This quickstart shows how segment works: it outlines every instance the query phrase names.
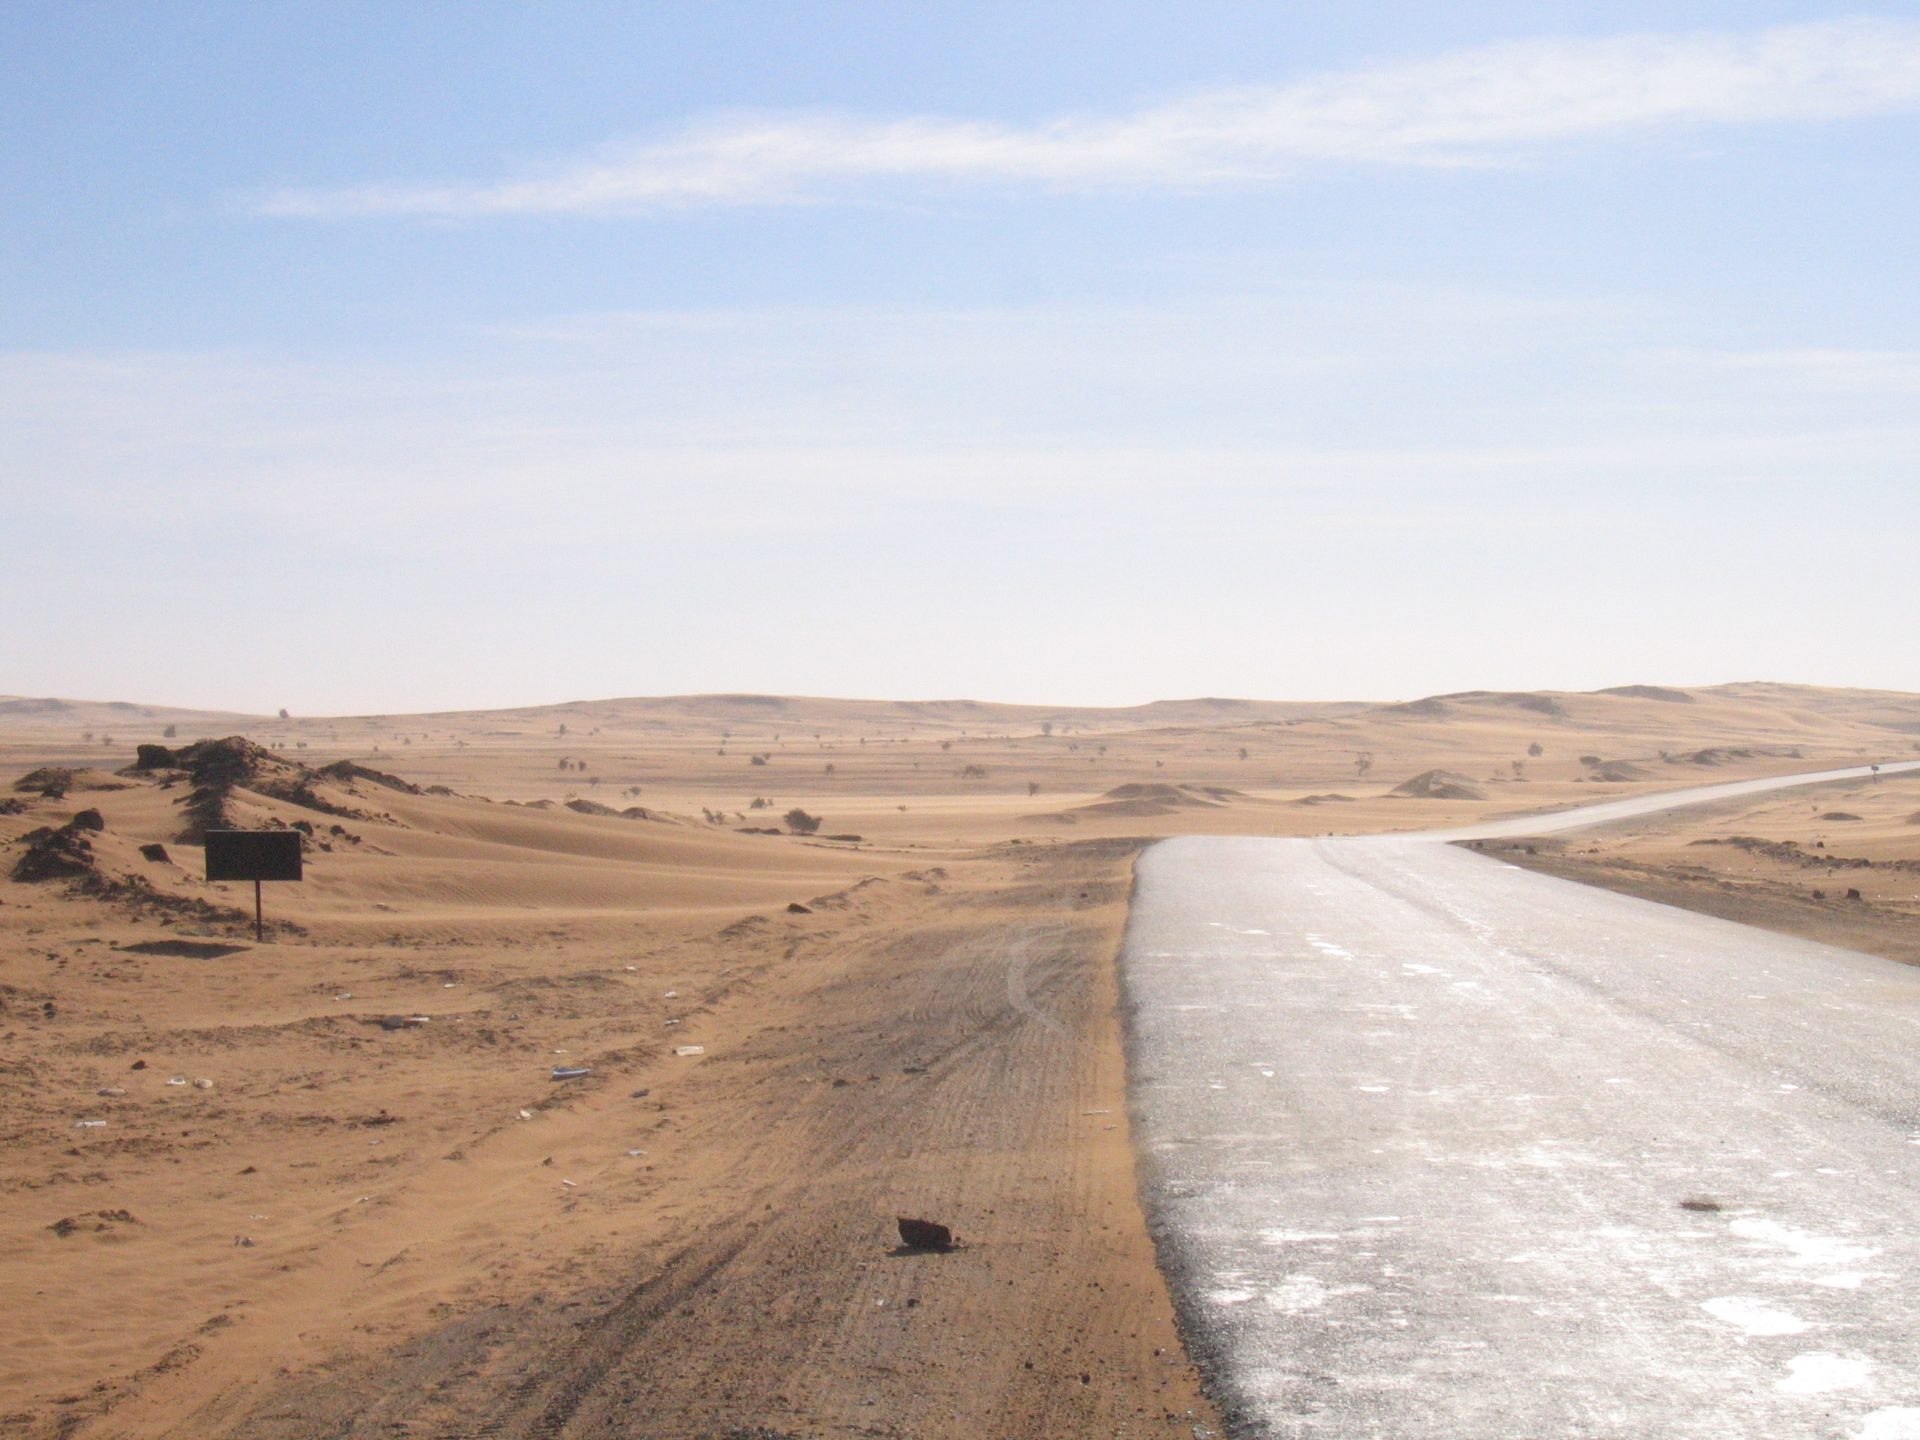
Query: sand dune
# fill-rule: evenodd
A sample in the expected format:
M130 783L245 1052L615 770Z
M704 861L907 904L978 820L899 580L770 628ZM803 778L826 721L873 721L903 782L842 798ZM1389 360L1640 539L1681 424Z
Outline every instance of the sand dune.
M1151 835L1394 830L1546 809L1604 795L1916 753L1920 697L1759 684L1578 693L1469 691L1402 703L1287 704L1207 698L1111 709L731 695L620 699L467 714L279 718L76 701L0 700L0 874L55 836L71 867L41 880L0 879L0 1232L11 1258L0 1274L0 1417L23 1435L289 1435L368 1424L371 1413L492 1419L501 1434L537 1433L515 1407L618 1363L579 1337L603 1332L648 1359L660 1433L711 1433L719 1388L738 1398L726 1421L800 1433L864 1423L880 1366L911 1379L888 1402L967 1433L1111 1435L1145 1408L1211 1424L1179 1352L1135 1197L1110 972L1134 853ZM1759 837L1772 849L1651 837L1577 861L1712 873L1722 887L1779 888L1830 928L1906 904L1920 847L1911 785L1888 784L1751 813L1683 840ZM206 883L197 838L208 822L301 832L308 879L267 888L268 943L251 942L251 887ZM981 1248L940 1272L884 1270L897 1205L950 1221ZM1013 1376L1000 1388L961 1383L940 1357L954 1330L897 1323L909 1295L965 1325L969 1375ZM647 1312L616 1276L699 1274ZM794 808L857 843L785 833ZM1037 1344L1033 1317L1072 1343Z

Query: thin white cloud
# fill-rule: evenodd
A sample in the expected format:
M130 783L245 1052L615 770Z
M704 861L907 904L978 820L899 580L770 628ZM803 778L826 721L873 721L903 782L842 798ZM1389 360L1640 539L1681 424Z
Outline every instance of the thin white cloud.
M1802 388L1836 391L1879 392L1920 392L1920 351L1804 348L1710 353L1701 358L1712 367L1781 379Z
M633 214L704 205L767 205L818 201L865 186L902 182L1148 190L1177 190L1274 181L1311 164L1472 165L1510 163L1550 146L1674 127L1827 120L1920 110L1920 22L1855 17L1736 33L1712 32L1515 41L1314 77L1282 85L1205 92L1124 114L1063 116L1030 126L926 116L879 118L804 112L721 116L667 135L628 141L520 178L321 189L284 188L255 202L257 212L280 217L571 215Z

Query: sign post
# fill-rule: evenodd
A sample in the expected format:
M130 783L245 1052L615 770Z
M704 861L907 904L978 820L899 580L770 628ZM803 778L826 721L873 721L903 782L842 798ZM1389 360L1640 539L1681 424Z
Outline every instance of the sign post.
M256 942L264 941L264 928L261 881L302 881L301 833L291 830L250 831L216 830L205 833L206 877L208 881L253 881L255 889L256 909Z

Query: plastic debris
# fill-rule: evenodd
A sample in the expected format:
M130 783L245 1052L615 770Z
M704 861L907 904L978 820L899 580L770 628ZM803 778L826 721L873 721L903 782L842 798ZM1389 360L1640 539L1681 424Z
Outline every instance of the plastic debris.
M114 1086L107 1086L98 1090L96 1094L105 1097L118 1097L126 1095L127 1091L124 1087Z
M554 1066L551 1072L551 1078L556 1081L571 1080L587 1077L592 1073L591 1067L583 1066Z
M674 1047L674 1055L684 1057L705 1055L705 1047L701 1045L682 1045Z
M74 1128L100 1128L105 1126L107 1122L101 1119L84 1119L76 1122Z
M677 990L671 990L664 993L662 998L671 999L678 998L678 994Z
M209 1090L214 1088L214 1083L211 1079L205 1078L195 1078L192 1083L194 1088L202 1090Z
M520 1109L517 1113L517 1118L522 1121L531 1120L533 1117L533 1112L526 1109Z
M188 1082L187 1077L183 1075L176 1075L169 1078L166 1082L169 1086L185 1086Z
M628 1157L639 1157L648 1154L647 1150L643 1148L632 1148L625 1152Z
M565 1187L570 1188L576 1188L576 1182L574 1182L569 1179L562 1179L560 1183Z

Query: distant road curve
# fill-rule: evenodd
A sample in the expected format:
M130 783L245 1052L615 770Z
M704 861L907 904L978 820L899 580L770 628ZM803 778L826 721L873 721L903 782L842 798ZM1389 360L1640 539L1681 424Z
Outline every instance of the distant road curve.
M1920 970L1526 872L1439 841L1560 831L1685 805L1868 774L1862 767L1693 789L1423 835L1279 840L1191 837L1160 842L1142 857L1121 968L1130 1014L1130 1063L1150 1216L1194 1346L1238 1435L1301 1437L1661 1437L1901 1440L1920 1428Z

